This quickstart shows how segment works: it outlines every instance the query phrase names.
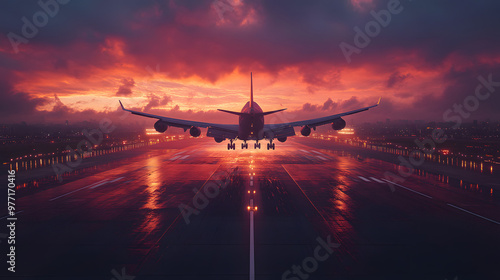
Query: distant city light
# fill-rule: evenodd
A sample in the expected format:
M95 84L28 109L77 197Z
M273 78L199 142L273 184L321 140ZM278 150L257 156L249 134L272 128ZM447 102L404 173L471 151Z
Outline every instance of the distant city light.
M338 130L338 134L349 135L353 135L355 133L353 128L345 128L343 129L339 131Z
M154 129L146 129L146 135L157 135L162 134L158 132Z

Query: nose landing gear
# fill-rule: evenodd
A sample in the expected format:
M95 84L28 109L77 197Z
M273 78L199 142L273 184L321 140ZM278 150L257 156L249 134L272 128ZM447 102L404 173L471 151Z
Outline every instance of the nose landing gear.
M254 145L254 149L258 149L256 148L260 149L261 147L261 143L256 142Z

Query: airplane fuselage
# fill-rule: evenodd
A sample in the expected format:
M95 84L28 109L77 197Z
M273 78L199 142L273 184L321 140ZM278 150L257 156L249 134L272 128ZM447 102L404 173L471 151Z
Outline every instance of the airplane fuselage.
M248 101L242 109L239 118L239 125L238 138L242 140L260 140L264 138L263 132L264 126L264 118L263 111L260 107L256 102ZM252 106L250 106L250 102L252 102Z

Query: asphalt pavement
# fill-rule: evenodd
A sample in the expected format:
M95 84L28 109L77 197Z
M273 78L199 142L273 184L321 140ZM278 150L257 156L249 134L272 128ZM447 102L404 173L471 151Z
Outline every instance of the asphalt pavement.
M0 275L7 279L304 279L500 279L500 203L494 194L460 187L434 176L412 175L402 182L388 182L384 172L398 169L394 163L367 156L360 158L356 151L348 147L335 147L333 142L298 137L283 143L276 142L276 150L242 150L228 151L225 144L218 144L209 139L194 139L163 144L131 155L85 176L66 177L64 182L24 195L17 200L18 209L16 229L16 274L3 270ZM1 242L2 251L7 253L7 242ZM7 224L6 216L2 215L2 221Z

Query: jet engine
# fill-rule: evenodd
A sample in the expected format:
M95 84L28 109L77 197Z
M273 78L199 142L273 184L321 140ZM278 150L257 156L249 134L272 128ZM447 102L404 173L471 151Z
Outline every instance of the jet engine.
M304 136L309 136L311 132L311 128L310 127L306 125L307 126L304 126L301 130L301 134Z
M279 140L277 141L284 142L287 140L287 137L281 137L277 138Z
M165 132L168 128L169 127L168 124L160 120L158 120L154 125L154 127L157 132L161 133Z
M192 126L190 129L190 135L194 137L196 137L200 136L201 132L201 131L198 127Z
M218 137L214 137L215 142L220 143L225 140L223 139L225 138Z
M341 119L343 118L337 118L339 119L335 119L332 123L332 128L335 130L341 130L345 128L346 124L345 120Z

